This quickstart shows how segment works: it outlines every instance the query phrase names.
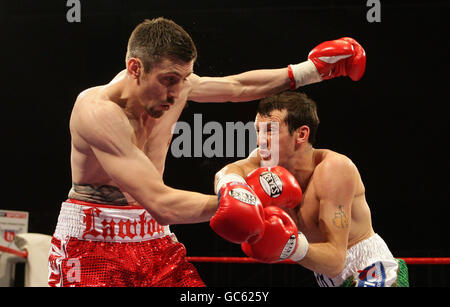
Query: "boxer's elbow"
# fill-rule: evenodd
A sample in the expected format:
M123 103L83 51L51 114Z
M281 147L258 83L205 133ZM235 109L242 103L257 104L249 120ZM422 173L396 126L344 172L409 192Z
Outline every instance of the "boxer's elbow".
M141 202L142 207L144 207L150 214L153 220L155 220L158 224L163 226L172 224L171 223L171 218L170 213L167 212L162 205L155 201L149 200L148 200L144 202Z
M152 214L152 216L156 222L160 225L164 226L168 225L175 224L174 220L170 214L159 213L157 214Z
M170 211L165 208L163 203L161 203L153 202L152 207L149 211L152 217L159 225L163 225L163 226L167 225L174 224L173 219L173 215Z
M329 243L320 243L316 244L312 243L314 244L310 244L308 252L305 258L300 261L299 263L309 269L320 274L322 274L330 278L334 278L340 274L344 270L346 262L346 249L340 249L333 245Z
M171 205L173 201L171 196L172 192L171 191L172 189L162 184L158 189L153 188L153 189L147 191L146 195L141 198L140 204L149 212L152 217L158 224L163 225L167 225L174 224L176 219L176 214L173 209Z
M332 278L332 279L336 277L344 270L345 266L345 265L336 266L336 268L335 269L330 271L328 274L325 274L329 277Z
M167 202L162 201L154 204L153 208L154 208L150 213L157 223L164 226L166 225L170 225L183 223L183 217L181 213L182 212L177 212L177 210Z
M195 219L196 213L201 209L199 209L201 201L201 194L193 192L174 189L164 185L158 192L153 194L151 198L148 202L147 209L158 224L163 225L184 224L198 221Z
M338 254L334 255L329 263L329 266L326 275L331 278L335 278L336 277L344 270L346 261L346 253L336 253Z

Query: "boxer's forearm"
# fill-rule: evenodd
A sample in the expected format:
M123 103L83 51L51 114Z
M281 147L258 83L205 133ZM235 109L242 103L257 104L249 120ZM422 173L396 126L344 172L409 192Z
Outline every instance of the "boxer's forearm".
M174 189L166 186L166 191L147 203L143 205L161 225L182 224L187 224L205 222L209 221L216 211L218 206L218 201L217 196L188 191Z
M247 101L260 99L273 94L289 89L290 81L287 68L283 68L281 69L257 70L245 72L237 75L226 77L225 78L230 80L235 84L235 88L232 92L233 95L230 97L230 101L235 102Z
M309 247L308 251L306 255L302 260L297 262L306 268L311 270L317 273L323 274L331 278L333 278L339 274L344 268L345 264L345 252L338 249L330 243L309 243Z
M198 102L238 102L256 100L289 89L290 81L287 67L279 69L255 70L235 75L224 77L205 77L191 76L192 89L187 99Z

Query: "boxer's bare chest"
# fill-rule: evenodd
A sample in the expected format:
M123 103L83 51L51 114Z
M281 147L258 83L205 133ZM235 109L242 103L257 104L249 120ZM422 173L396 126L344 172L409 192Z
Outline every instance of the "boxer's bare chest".
M132 196L125 191L120 190L104 170L92 151L88 150L84 152L79 152L73 145L72 156L72 187L69 193L69 198L98 203L125 205L136 202ZM156 123L150 129L146 129L137 125L130 123L135 130L132 140L136 147L146 155L158 171L162 177L163 175L166 157L172 135L170 127L170 122L166 121L160 124Z
M158 170L162 176L164 169L165 161L172 136L171 128L177 121L168 119L167 120L155 122L150 125L145 127L134 125L135 131L133 141L137 148L143 152L152 162Z
M98 203L116 204L121 205L135 202L133 198L125 191L120 190L104 170L92 151L85 142L73 134L71 160L73 185L69 193L69 197L85 201L90 201ZM146 155L158 171L162 177L163 175L166 158L172 137L172 128L176 123L184 107L186 101L181 101L179 105L176 105L172 108L158 120L147 119L147 120L129 118L130 124L134 131L132 137L132 141L136 147Z
M305 234L310 242L321 242L324 238L319 228L319 216L320 202L317 196L314 186L314 175L303 192L303 197L302 201L299 206L294 209L288 209L291 211L288 212L297 224L298 230Z
M186 103L186 99L178 100L175 105L160 118L154 119L147 117L143 119L135 120L130 120L130 123L134 130L133 143L151 160L162 176L164 169L165 162L168 151L173 135L174 126L177 122Z

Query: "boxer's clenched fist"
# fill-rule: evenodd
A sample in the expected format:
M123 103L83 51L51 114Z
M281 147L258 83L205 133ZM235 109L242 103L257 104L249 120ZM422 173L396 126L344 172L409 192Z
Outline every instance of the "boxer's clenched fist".
M366 63L366 54L364 49L354 38L344 37L339 39L324 42L312 49L308 56L308 60L298 64L288 66L288 72L291 82L289 87L293 90L301 86L341 76L349 76L353 81L357 81L361 79L365 71Z
M344 37L336 40L324 42L315 47L309 54L308 59L312 61L316 67L320 75L323 80L341 76L349 76L353 81L357 81L362 78L365 70L366 60L366 55L362 46L354 39L348 37Z
M302 199L302 190L295 177L284 168L280 166L276 166L272 167L261 167L256 169L244 178L259 198L264 207L271 206L285 207L294 208L299 205Z
M286 212L285 212L280 208L271 206L264 208L265 216L265 226L264 233L261 239L254 243L249 243L245 242L240 246L246 255L265 263L272 263L288 259L295 261L300 261L306 255L309 245L304 235L298 232L297 227L295 223Z
M210 223L211 228L219 235L223 238L231 242L239 244L245 242L255 242L260 239L264 231L264 212L260 201L256 195L247 184L238 182L228 182L219 189L219 206L215 215L211 218Z

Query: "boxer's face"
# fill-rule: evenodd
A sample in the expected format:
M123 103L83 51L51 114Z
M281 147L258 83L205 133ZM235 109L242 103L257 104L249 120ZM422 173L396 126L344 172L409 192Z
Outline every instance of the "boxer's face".
M285 165L293 155L295 148L295 137L289 133L288 125L285 122L286 110L274 110L267 116L262 116L257 113L255 123L257 134L257 144L259 148L260 155L263 161L267 161L271 160L276 164L281 165Z
M186 63L184 62L171 60L166 58L160 63L156 65L147 73L142 72L139 78L137 91L138 99L148 115L155 118L161 117L165 111L169 110L179 97L185 86L186 78L193 73L193 61Z

